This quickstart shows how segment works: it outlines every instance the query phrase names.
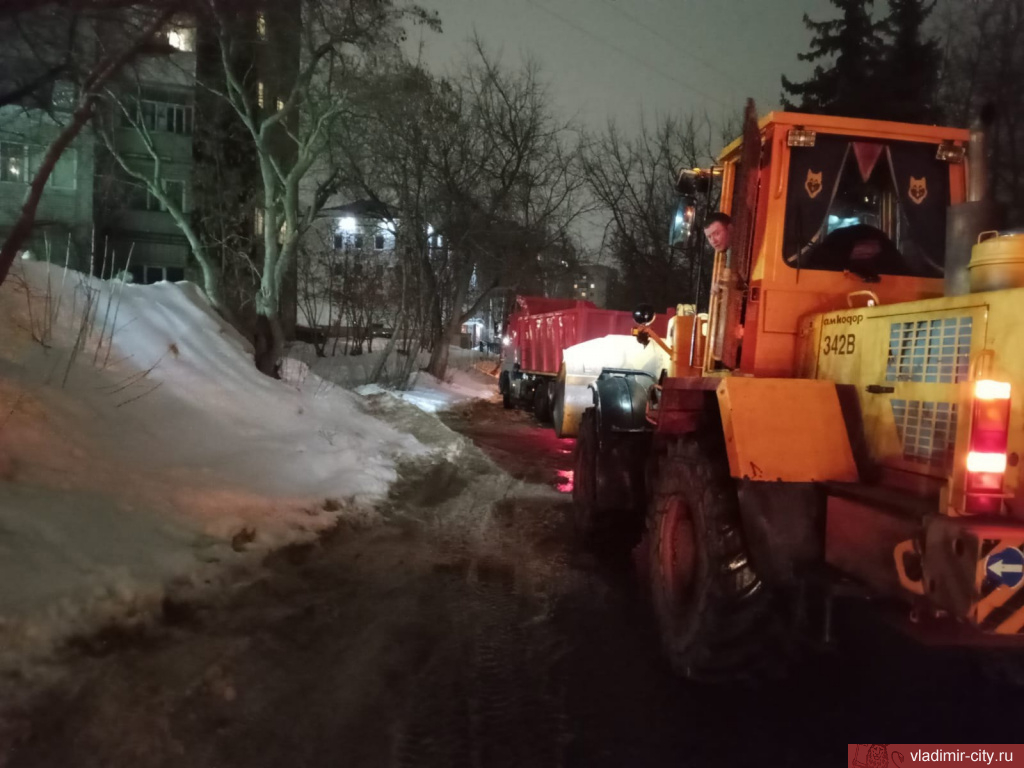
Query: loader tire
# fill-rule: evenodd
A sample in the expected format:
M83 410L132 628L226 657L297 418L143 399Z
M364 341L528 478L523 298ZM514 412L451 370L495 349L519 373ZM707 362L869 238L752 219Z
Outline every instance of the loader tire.
M637 483L642 484L642 448L638 441L613 437L607 438L604 445L600 442L596 411L592 408L585 411L581 419L574 452L574 527L578 539L587 546L604 551L628 551L640 540L643 529L643 517L642 504L636 503L638 494Z
M790 658L788 629L785 614L753 567L744 542L735 488L720 441L689 436L676 439L655 461L649 481L646 560L649 571L652 601L665 651L674 670L686 678L709 682L755 681L783 674Z
M542 424L546 424L551 421L551 416L550 399L548 393L548 383L545 379L537 384L534 394L534 414L537 420Z

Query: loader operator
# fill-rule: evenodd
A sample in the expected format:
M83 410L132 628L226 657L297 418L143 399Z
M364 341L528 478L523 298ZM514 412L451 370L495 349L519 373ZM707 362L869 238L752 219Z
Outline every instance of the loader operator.
M731 219L729 215L722 212L715 212L709 216L706 224L704 228L704 232L708 242L716 252L727 252L730 246L731 230Z

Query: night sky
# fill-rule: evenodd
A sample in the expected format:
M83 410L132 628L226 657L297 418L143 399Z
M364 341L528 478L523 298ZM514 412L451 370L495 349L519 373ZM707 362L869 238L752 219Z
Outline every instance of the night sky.
M635 125L640 114L708 112L714 120L726 114L740 113L745 96L754 96L761 114L779 106L781 73L802 79L811 68L796 60L796 53L807 50L809 34L800 21L804 11L816 19L833 17L836 11L827 0L422 0L422 5L440 12L444 29L441 35L413 33L414 41L424 40L424 58L432 68L442 70L467 52L465 42L475 28L493 51L500 50L507 65L515 64L522 55L533 55L541 64L555 100L566 116L577 116L588 127L601 128L610 116L625 128Z

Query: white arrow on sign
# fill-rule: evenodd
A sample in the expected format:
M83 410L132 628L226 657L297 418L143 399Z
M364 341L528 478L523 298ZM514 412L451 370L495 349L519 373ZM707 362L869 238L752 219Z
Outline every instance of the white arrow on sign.
M1000 560L989 566L990 570L991 570L1001 577L1004 573L1024 573L1024 565L1018 564L1011 564Z

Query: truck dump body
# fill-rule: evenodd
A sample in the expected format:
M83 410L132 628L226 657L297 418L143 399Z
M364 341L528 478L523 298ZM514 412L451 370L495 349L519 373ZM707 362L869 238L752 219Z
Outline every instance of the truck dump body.
M564 350L579 343L611 335L630 335L635 322L629 312L599 309L591 301L551 299L540 297L517 297L517 310L509 318L508 329L509 345L523 372L527 373L556 376L562 364ZM668 315L657 315L651 326L662 335L667 331Z

